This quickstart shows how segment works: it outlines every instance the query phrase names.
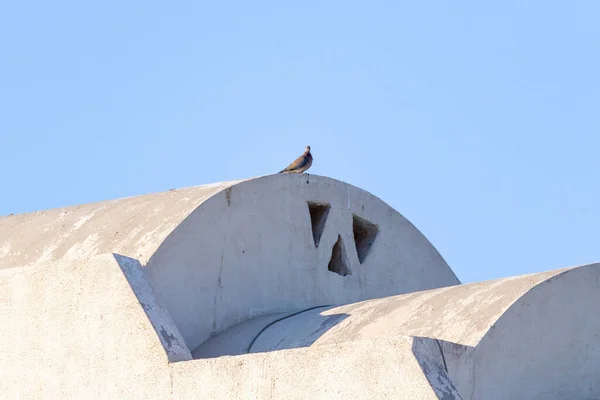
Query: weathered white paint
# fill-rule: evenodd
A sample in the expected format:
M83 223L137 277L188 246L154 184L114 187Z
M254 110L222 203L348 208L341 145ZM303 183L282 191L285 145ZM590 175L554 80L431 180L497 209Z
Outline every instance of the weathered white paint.
M279 174L247 180L208 185L99 203L0 218L0 239L9 250L0 259L0 268L57 260L75 260L103 253L110 252L137 259L146 266L145 273L155 292L164 302L189 348L194 348L213 335L234 324L256 316L323 304L340 304L387 295L458 284L458 279L430 242L407 220L378 198L358 188L329 178L303 174ZM379 231L367 257L360 264L354 242L353 214L377 225ZM308 201L330 206L318 247L314 243ZM351 275L341 276L327 269L337 237L342 238Z
M50 262L27 267L0 270L0 318L3 322L3 339L0 343L0 399L59 398L126 399L176 399L180 398L241 399L267 398L310 399L329 398L362 399L372 396L405 399L437 399L440 394L458 398L456 390L443 367L436 347L404 337L343 344L307 349L296 349L257 356L253 355L205 360L192 360L174 324L143 278L141 265L132 259L106 254L83 260ZM335 379L329 374L336 370Z
M368 340L231 357L225 357L172 364L173 378L173 397L182 399L193 398L201 394L208 399L222 400L235 399L323 399L397 399L401 400L430 399L460 399L460 396L445 372L437 345L429 341L404 337Z
M597 314L600 303L600 263L584 266L432 290L371 300L342 306L311 310L276 322L261 333L261 329L286 314L263 318L259 327L251 320L233 327L208 341L193 352L195 357L211 357L307 347L314 348L349 342L390 339L407 335L425 340L438 341L444 353L450 376L464 399L600 399L600 319ZM247 347L255 339L252 348Z
M24 268L0 269L0 320L2 324L2 339L0 345L0 399L47 399L51 398L106 399L144 399L148 393L154 398L168 399L170 392L169 359L176 360L190 359L190 355L181 338L179 347L173 343L179 335L168 315L155 301L146 282L140 280L141 270L136 261L121 259L124 267L120 267L114 256L109 254L96 256L86 260L52 262ZM162 328L168 338L174 338L169 348L154 329L153 324ZM149 315L144 312L136 293L146 302L146 309L151 308ZM137 267L138 273L130 274Z
M429 241L412 224L379 199L355 187L332 179L305 174L268 176L248 180L215 184L68 208L0 218L0 317L4 334L0 346L0 398L108 398L155 399L199 397L215 399L244 398L312 399L325 398L473 399L600 398L600 319L596 310L600 300L600 281L598 264L463 286ZM360 263L354 243L353 214L378 226L379 232L368 256ZM318 248L313 240L308 201L331 206ZM327 270L333 247L340 237L346 252L346 267L352 274L342 276ZM331 305L284 319L261 331L268 324L295 311L318 305Z
M237 323L256 316L326 304L340 304L394 294L458 284L458 279L436 250L412 224L378 198L350 185L324 177L282 174L241 182L212 196L186 217L160 245L147 264L146 273L154 289L163 299L189 347L193 349L213 335ZM369 254L361 265L358 259L353 233L353 213L377 225L379 232ZM318 247L314 245L308 202L330 205L330 209ZM342 276L327 270L333 247L339 237L343 239L350 275Z
M137 259L144 265L167 235L190 213L205 200L221 190L235 184L240 181L227 182L200 186L88 204L0 217L0 268L18 267L36 263L59 260L72 260L93 255L113 252Z
M477 347L469 366L463 372L470 374L470 379L465 382L460 381L456 384L472 389L472 398L484 398L492 400L509 399L600 399L600 264L565 271L534 287L507 310L488 331Z
M311 331L333 316L340 315L350 316L333 325L326 335L320 336L314 343L321 344L336 342L343 340L361 340L375 338L385 338L406 335L422 337L430 337L467 346L477 346L481 340L512 305L519 300L523 301L525 295L533 288L570 269L561 269L546 272L461 285L370 300L328 309L311 311L298 315L296 324L290 319L277 324L280 329L302 325L302 330L287 329L293 336L285 338L292 341L292 346L296 347L298 341L303 341L302 331ZM286 341L278 345L285 349ZM580 268L598 268L594 265ZM256 349L260 349L260 343L256 343ZM314 320L315 315L320 315L319 319ZM262 335L263 340L268 336ZM280 338L274 341L279 343Z
M9 254L10 253L10 249L11 247L9 242L6 242L0 246L0 257L3 257Z

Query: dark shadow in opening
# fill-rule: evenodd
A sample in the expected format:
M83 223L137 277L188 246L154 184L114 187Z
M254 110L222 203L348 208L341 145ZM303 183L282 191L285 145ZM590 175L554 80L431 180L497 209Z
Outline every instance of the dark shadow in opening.
M375 240L378 234L378 227L374 224L358 216L353 214L353 231L355 244L359 261L362 264L368 255Z
M307 202L310 216L311 220L312 231L315 247L318 247L323 232L330 208L330 204L320 204L312 202Z

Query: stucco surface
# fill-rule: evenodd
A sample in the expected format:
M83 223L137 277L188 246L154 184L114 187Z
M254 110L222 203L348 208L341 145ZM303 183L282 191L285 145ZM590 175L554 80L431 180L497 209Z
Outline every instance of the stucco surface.
M534 287L510 307L487 332L476 348L470 359L464 357L461 363L450 369L456 383L464 393L469 393L469 398L497 400L506 399L600 399L600 263L586 266L565 270Z
M376 299L335 307L321 312L320 317L311 324L316 327L337 316L340 320L323 335L317 338L315 342L323 344L343 340L357 340L378 337L393 337L400 335L431 337L468 346L476 346L501 316L516 302L537 285L565 271L564 269L541 273L474 283ZM303 326L307 331L311 330L308 322L319 310L299 314L295 323L290 319L282 321L278 326L283 330L286 324ZM284 341L279 346L284 346L288 343ZM261 347L257 342L256 350ZM346 314L348 318L339 318Z
M409 400L430 399L461 399L458 393L446 374L438 347L432 343L405 337L359 341L240 356L188 361L171 365L173 373L174 398L191 398L200 393L211 399L405 399Z
M169 356L131 286L125 277L125 272L112 254L94 256L86 260L50 262L29 267L0 270L0 320L2 324L2 339L0 343L0 399L94 398L111 399L121 398L142 399L150 392L154 398L167 399L170 392L170 379L168 371ZM171 338L178 334L169 319L151 299L151 293L143 293L143 288L137 288L153 311L153 323L165 330ZM178 359L185 359L186 348L171 347ZM135 268L135 261L121 260L127 269Z
M147 263L146 274L154 289L164 300L189 347L193 349L216 333L252 317L325 304L340 304L394 294L458 284L458 279L431 243L407 220L378 198L360 189L332 179L310 175L276 175L241 182L216 194L196 208L161 244ZM361 264L358 258L353 230L354 215L377 225L378 232L370 251ZM325 204L329 209L317 247L314 240L308 203ZM344 245L346 264L351 273L343 276L328 270L334 245L340 238Z
M600 399L600 319L597 314L600 303L600 263L533 274L369 300L357 303L311 310L275 322L263 331L251 321L240 324L207 341L193 352L194 357L213 357L219 354L265 353L297 348L315 348L343 343L396 338L406 335L435 342L443 352L450 378L464 399ZM280 319L283 315L276 315L272 320ZM263 327L271 321L263 319Z
M215 334L237 323L253 317L325 304L340 304L393 294L459 284L458 279L431 243L406 219L378 198L354 186L328 178L305 174L277 174L244 180L206 185L109 201L0 218L0 267L15 267L59 260L75 260L103 253L113 253L136 259L145 267L144 275L155 293L164 303L189 348L194 348ZM377 228L370 247L360 257L355 225L357 219ZM341 245L344 275L328 270L336 242ZM310 207L315 204L327 208L327 212L315 229Z
M187 349L170 342L183 342L169 316L154 296L138 262L118 255L104 254L80 260L41 263L24 268L13 268L0 271L0 317L4 324L0 351L3 355L0 365L0 399L56 398L131 399L174 399L178 398L243 399L270 398L297 399L342 398L346 399L377 398L420 399L459 398L444 368L438 348L406 337L353 342L262 354L191 361Z
M510 306L538 284L569 269L568 268L540 273L454 286L379 298L338 306L329 306L306 311L292 317L284 319L262 333L250 349L256 352L308 346L314 343L323 344L366 339L395 337L399 335L430 337L467 346L476 346L489 330ZM267 323L259 324L254 320L245 321L212 338L194 351L195 357L206 357L217 354L241 354L247 351L247 346L268 322L291 314L282 313L261 319Z
M0 269L58 260L71 260L89 257L96 254L115 253L138 259L144 265L163 240L192 211L205 200L217 192L238 182L234 181L199 186L106 201L0 217Z
M462 285L436 249L409 221L378 198L351 185L325 177L281 174L0 218L0 318L4 334L0 344L0 398L128 398L135 399L204 398L219 399L240 398L317 399L321 398L478 399L600 399L600 264L596 264Z

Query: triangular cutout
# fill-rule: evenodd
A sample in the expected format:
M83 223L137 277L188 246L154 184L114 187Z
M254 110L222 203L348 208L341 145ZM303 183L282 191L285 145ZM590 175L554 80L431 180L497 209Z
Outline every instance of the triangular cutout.
M309 210L311 221L312 231L315 247L318 247L320 240L322 234L325 226L326 221L330 208L330 204L320 204L311 202L307 202Z
M368 255L378 233L378 227L374 224L353 214L353 227L354 239L359 261L362 264Z
M350 275L351 273L348 264L347 257L344 244L340 235L338 235L338 238L332 249L332 253L330 261L328 265L328 270L336 273L342 276Z

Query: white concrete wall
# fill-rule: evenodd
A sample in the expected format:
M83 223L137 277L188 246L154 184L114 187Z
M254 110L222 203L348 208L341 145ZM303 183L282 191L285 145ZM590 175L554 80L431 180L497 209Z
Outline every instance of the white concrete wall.
M109 252L137 259L145 266L145 275L156 293L161 297L191 350L214 334L248 318L322 304L339 304L382 296L458 284L458 279L430 242L407 220L378 198L356 187L328 178L311 175L278 174L248 180L214 184L79 206L0 218L0 269L58 260L74 260ZM379 231L369 253L361 264L356 250L353 229L353 215L377 225ZM308 201L330 206L318 247L314 243ZM333 248L339 237L343 243L344 256L350 275L342 276L328 270Z
M224 399L241 385L230 377L243 374L225 357L217 368L211 360L191 361L191 350L213 334L247 318L324 303L338 304L385 295L460 283L433 245L407 220L377 198L353 186L327 178L310 175L276 175L241 181L236 181L0 218L0 317L5 333L0 344L0 398L178 398L176 394L195 393L200 374L177 375L180 369L228 373L221 376L230 387L206 387L199 397L218 393ZM340 393L357 393L406 394L425 398L454 389L424 349L418 362L406 346L386 357L392 362L410 360L394 369L378 365L375 356L398 345L374 350L375 344L359 343L330 348L325 354L319 349L299 350L271 355L278 368L263 370L269 382L277 382L278 388L270 393L286 393L287 398L305 398L309 392L320 396L333 393L325 386L297 394L289 390L304 386L288 380L289 374L280 371L298 363L297 373L324 383L332 378L324 373L334 365L354 380L364 375L362 382L330 385ZM355 215L378 226L378 233L367 257L359 261L352 225ZM315 243L307 201L328 205L329 209L318 247ZM345 253L342 258L349 274L343 276L328 270L334 244L342 242ZM323 366L319 371L301 372L300 366L316 362ZM393 379L407 383L400 390ZM264 361L248 358L249 365Z
M252 347L253 352L268 351L306 346L330 344L342 341L365 340L376 338L391 338L405 335L433 338L474 348L501 316L533 287L569 269L561 269L541 273L448 287L380 298L339 306L314 309L283 320L261 334ZM196 358L226 354L244 354L248 345L259 331L270 322L288 314L284 313L262 318L260 323L252 319L235 326L212 338L195 351Z
M242 399L252 400L257 399L324 399L400 399L412 400L439 399L461 399L444 371L438 348L411 338L400 337L387 340L368 340L257 354L190 361L171 365L173 373L173 398L188 399L201 395L205 398L217 400Z
M0 345L0 399L57 398L269 398L444 398L495 399L600 398L600 264L462 285L435 249L411 223L376 197L342 182L310 175L275 175L243 181L203 186L95 204L0 218L0 319L4 333ZM379 232L368 256L361 263L354 245L353 214L378 226ZM331 206L319 245L315 246L307 201ZM342 238L348 275L343 276L327 270L333 247ZM307 306L334 304L276 322L259 335L247 355L247 346L267 323Z
M133 289L124 274L137 266L129 260L122 260L125 270L120 267L113 255L107 254L84 260L38 264L29 267L0 270L0 320L2 328L2 339L0 343L0 399L143 399L150 393L152 398L167 399L170 393L169 356L134 292L141 294L154 319L153 323L160 327L173 342L178 334L169 319L153 301L151 293L144 293L143 281ZM172 343L171 349L176 359L186 359L187 348L178 348Z
M326 304L340 304L394 294L458 284L458 279L429 241L405 218L373 195L347 184L324 177L282 174L244 181L212 196L191 213L162 243L147 264L146 273L155 290L164 300L189 347L193 349L213 335L237 323L256 316ZM356 251L353 230L353 214L378 226L379 232L368 256L360 263ZM318 248L314 245L308 202L328 204L330 208ZM342 276L328 270L333 248L339 236L343 241L350 275Z
M470 369L471 376L468 384L457 381L457 385L472 387L473 398L494 400L515 399L600 399L600 265L594 265L568 270L534 287L510 307L488 331L477 347Z
M373 340L388 340L408 335L439 346L447 365L449 376L464 399L597 399L600 395L600 263L559 270L370 300L342 306L311 310L276 322L259 334L261 326L252 320L233 327L208 341L195 351L195 357L212 357L222 354L244 354L252 341L251 353L266 353L298 348L313 348ZM262 327L281 317L262 318Z
M253 355L191 361L187 349L172 342L184 343L170 319L154 297L149 285L144 281L139 263L125 257L106 254L75 261L39 263L26 268L0 269L0 318L3 335L0 345L0 399L181 399L198 398L211 400L273 398L281 399L380 398L417 399L460 398L443 368L437 348L404 337L387 340L374 340Z

